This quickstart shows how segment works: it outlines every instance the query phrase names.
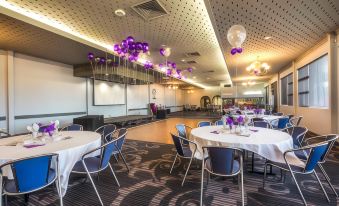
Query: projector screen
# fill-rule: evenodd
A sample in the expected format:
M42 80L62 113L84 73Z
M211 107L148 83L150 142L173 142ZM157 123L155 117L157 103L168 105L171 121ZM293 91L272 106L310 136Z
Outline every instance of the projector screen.
M116 83L109 82L97 80L94 80L93 86L94 98L94 105L96 106L109 105L118 105L125 104L125 85Z

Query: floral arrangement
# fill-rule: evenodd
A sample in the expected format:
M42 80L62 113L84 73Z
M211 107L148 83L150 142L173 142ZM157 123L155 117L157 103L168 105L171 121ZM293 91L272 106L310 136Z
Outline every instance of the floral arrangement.
M244 118L241 114L237 119L238 124L240 125L244 123Z
M255 110L254 108L254 113L258 115L259 114L262 112L262 109L256 108Z
M59 124L60 124L58 120L54 121L51 121L49 124L45 125L44 125L40 123L33 123L32 126L27 126L27 130L31 132L34 138L38 136L38 133L48 133L49 136L54 136L52 135L56 132L58 132Z

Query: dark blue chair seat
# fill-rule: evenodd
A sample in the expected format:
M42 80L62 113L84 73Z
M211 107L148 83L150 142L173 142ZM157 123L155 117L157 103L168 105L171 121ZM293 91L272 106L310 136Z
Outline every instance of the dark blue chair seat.
M309 150L297 150L299 151L295 151L294 153L299 159L303 160L307 160L308 156L309 156L310 152Z
M183 147L183 151L184 157L191 157L192 156L192 152L189 147Z
M96 172L98 171L101 165L101 161L100 156L98 157L89 157L84 160L86 165L89 172L89 173ZM79 173L86 173L86 171L83 165L82 161L78 161L73 168L72 172Z
M235 160L233 160L233 164L232 173L236 173L240 170L240 166L239 161ZM206 166L205 164L206 169L209 169L207 170L212 171L211 164L210 158L209 160L208 158L205 162Z
M7 179L5 182L4 186L4 190L7 192L12 193L16 193L20 192L18 190L14 179ZM48 180L47 184L50 184L56 177L56 173L54 169L49 169L49 173Z

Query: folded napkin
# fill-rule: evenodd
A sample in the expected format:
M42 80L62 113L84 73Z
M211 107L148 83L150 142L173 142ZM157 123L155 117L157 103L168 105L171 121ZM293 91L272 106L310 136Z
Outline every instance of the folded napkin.
M45 143L40 141L34 140L25 140L23 143L23 147L28 148L32 148L41 146L45 145Z
M253 132L258 132L260 130L256 129L248 129Z
M212 131L209 133L218 134L221 132L219 131Z

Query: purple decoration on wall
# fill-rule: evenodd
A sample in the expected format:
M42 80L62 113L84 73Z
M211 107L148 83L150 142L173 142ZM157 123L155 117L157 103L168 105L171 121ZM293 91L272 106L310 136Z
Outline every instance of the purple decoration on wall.
M88 52L88 60L90 60L90 61L94 59L94 54L90 52L89 54Z

